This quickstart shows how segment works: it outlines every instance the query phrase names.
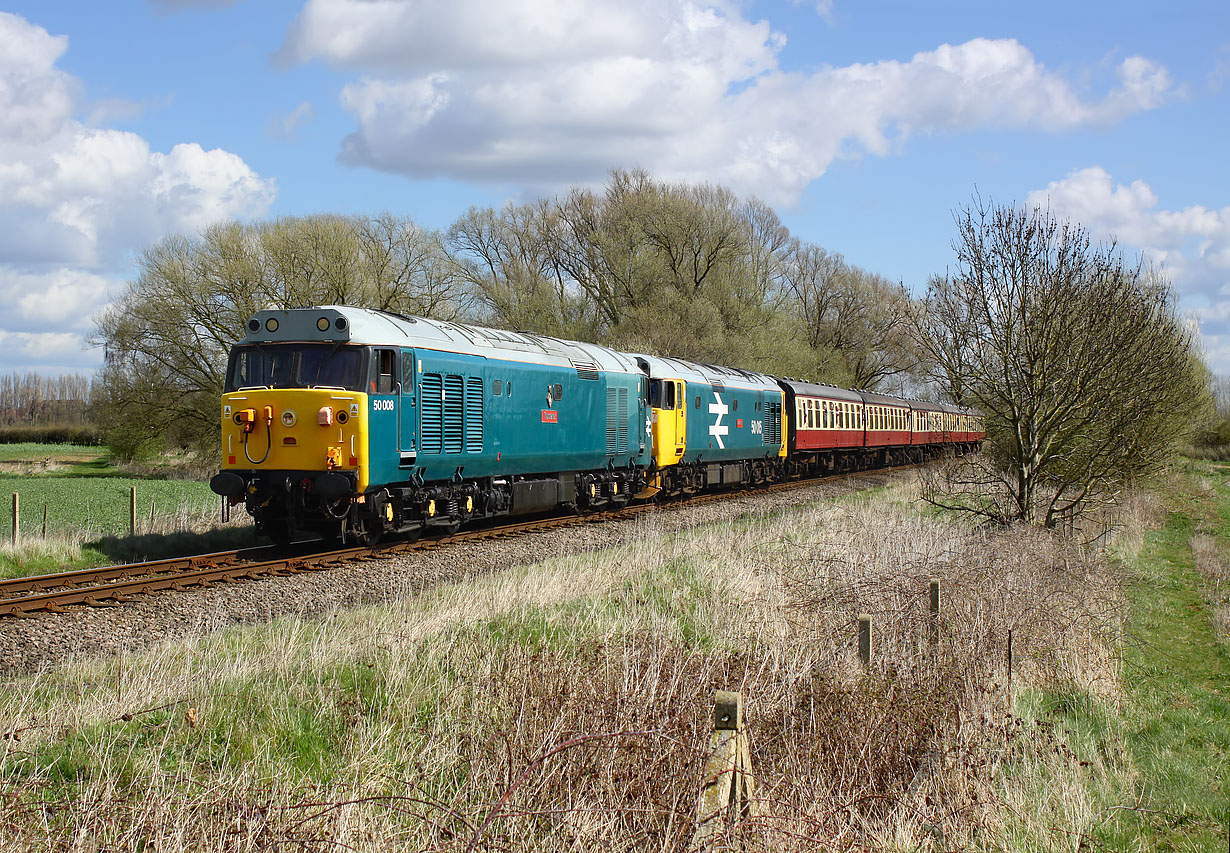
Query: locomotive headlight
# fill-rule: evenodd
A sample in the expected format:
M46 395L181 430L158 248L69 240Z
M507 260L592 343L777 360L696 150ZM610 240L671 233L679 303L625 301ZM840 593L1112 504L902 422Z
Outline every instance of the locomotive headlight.
M281 422L287 427L293 427L297 421L297 414L292 410L287 409L281 415Z
M266 330L271 333L276 332L279 326L279 321L275 318L271 317L266 320L265 326Z
M316 324L319 331L323 332L328 331L330 326L330 320L326 317L322 317L318 319L317 324Z

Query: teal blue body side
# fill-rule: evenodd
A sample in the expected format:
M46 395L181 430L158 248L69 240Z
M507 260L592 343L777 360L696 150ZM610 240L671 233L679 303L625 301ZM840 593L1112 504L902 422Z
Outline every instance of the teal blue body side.
M412 480L425 482L647 466L650 456L645 379L639 375L597 371L593 379L581 378L575 368L495 359L447 352L403 349L400 353L402 382L393 394L369 396L369 488Z
M781 403L782 395L780 391L727 388L716 392L712 385L690 381L687 386L688 400L686 447L682 462L714 462L775 457L780 453L782 431L778 427L775 436L771 425L776 422L768 415L768 406ZM770 435L766 444L765 425L770 424Z

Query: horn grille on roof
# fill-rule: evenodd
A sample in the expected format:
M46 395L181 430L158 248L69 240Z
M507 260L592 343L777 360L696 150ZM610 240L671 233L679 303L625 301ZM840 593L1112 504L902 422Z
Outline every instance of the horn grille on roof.
M597 380L600 376L598 364L590 361L570 359L571 364L576 368L579 379Z

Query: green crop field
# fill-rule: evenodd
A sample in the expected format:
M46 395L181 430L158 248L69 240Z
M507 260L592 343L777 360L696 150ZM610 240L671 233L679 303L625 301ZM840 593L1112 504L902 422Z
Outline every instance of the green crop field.
M152 505L156 519L185 514L198 515L212 508L219 509L219 498L210 491L207 483L194 481L135 479L120 477L53 477L0 475L0 495L4 495L6 510L11 508L11 494L18 493L20 497L20 530L23 536L41 535L44 505L47 509L49 535L54 535L77 531L93 535L121 535L129 532L130 489L136 486L139 532L148 526Z

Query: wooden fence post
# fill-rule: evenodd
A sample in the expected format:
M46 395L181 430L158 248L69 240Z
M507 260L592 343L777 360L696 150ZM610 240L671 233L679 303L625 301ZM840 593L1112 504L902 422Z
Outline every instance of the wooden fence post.
M130 535L135 536L136 534L136 487L132 486L130 489Z
M19 539L19 494L15 492L12 495L12 528L11 541L13 546L17 546Z
M1007 690L1009 706L1011 706L1012 694L1012 684L1014 659L1013 644L1013 632L1009 628L1007 636Z
M929 609L930 613L929 622L929 639L932 644L937 644L939 637L940 593L940 582L938 578L931 578L929 588Z
M697 816L697 824L690 850L708 852L723 834L743 817L755 816L757 811L754 800L754 776L751 763L749 741L743 725L742 701L740 693L718 690L715 697L714 729L710 743L710 754L704 767Z
M48 510L48 504L45 503L44 506L42 522L42 539L46 540L47 534Z
M858 618L858 645L860 661L865 668L870 668L873 657L872 622L871 614L861 614Z

